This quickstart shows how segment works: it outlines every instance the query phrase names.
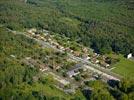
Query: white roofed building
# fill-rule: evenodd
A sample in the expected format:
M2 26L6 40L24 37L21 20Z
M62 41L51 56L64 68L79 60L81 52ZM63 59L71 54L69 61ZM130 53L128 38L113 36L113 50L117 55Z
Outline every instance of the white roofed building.
M132 53L131 53L127 55L127 59L133 58L132 57Z

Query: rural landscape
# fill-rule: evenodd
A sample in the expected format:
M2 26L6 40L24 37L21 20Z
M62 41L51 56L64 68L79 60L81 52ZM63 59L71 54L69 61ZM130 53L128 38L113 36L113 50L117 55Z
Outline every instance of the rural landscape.
M134 0L0 0L0 70L0 100L134 100Z

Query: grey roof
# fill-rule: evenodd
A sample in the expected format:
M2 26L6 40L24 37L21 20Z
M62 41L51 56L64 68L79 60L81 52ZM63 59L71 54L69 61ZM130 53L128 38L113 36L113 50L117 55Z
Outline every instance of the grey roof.
M69 71L66 73L70 76L74 76L73 75L77 74L77 72L74 72L80 69L80 67L81 69L83 64L81 63L78 64L77 64Z
M73 76L75 73L73 69L72 71L68 71L67 73L69 76Z

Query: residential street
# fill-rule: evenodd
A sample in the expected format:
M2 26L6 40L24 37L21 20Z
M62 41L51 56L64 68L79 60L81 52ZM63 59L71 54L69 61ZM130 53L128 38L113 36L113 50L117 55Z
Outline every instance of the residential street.
M103 74L101 75L103 76L110 80L110 79L119 80L120 80L121 77L118 75L112 72L111 72L108 70L97 65L93 64L89 61L81 58L79 57L77 57L70 53L67 53L70 58L78 62L82 62L85 68L86 67L88 69L89 69L99 74ZM55 50L61 52L65 52L53 46L49 43L38 39L32 37L28 35L24 32L19 32L13 31L9 29L7 30L15 34L20 34L24 35L29 38L33 39L39 43L41 45L43 46L41 47L49 47L55 49Z

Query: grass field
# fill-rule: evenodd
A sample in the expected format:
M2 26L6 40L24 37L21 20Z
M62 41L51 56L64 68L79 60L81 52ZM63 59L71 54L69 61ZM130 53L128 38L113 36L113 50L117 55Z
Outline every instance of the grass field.
M134 61L130 60L129 60L125 58L121 55L119 55L119 57L117 54L116 56L118 56L119 60L120 58L120 61L113 65L111 66L114 67L115 67L112 71L118 74L124 76L122 77L127 78L134 79ZM114 57L115 55L113 55Z
M53 97L51 96L55 97L56 97L56 96L61 98L65 98L65 100L69 100L74 98L77 97L82 99L80 100L85 100L85 98L81 91L78 89L75 94L71 95L72 94L67 94L61 90L55 87L54 84L56 84L56 81L52 79L54 78L50 75L45 75L44 78L45 76L44 80L45 79L48 81L44 84L41 84L37 83L33 84L32 90L37 91L43 91L41 92L49 97Z

